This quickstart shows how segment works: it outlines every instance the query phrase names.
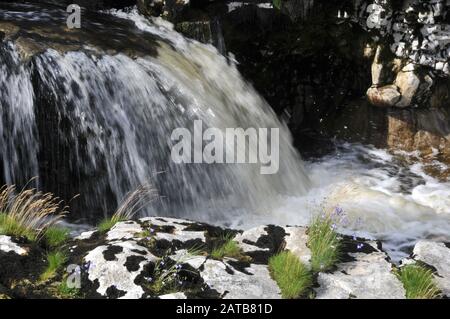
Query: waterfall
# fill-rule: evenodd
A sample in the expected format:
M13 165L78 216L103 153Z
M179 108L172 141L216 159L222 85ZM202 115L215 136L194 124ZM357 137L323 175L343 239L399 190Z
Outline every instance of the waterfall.
M234 65L211 46L185 39L168 26L148 21L135 13L112 12L117 17L131 19L155 44L156 54L131 57L121 52L109 53L85 47L81 50L62 52L52 49L36 55L29 61L21 61L13 44L3 45L0 50L2 62L0 78L1 93L0 156L3 166L4 181L8 183L21 183L26 179L38 175L42 189L52 191L67 200L79 193L80 197L73 202L77 215L92 219L111 212L124 195L141 184L153 182L162 195L146 213L201 219L207 221L232 218L248 212L262 214L269 211L280 196L304 194L309 185L298 154L293 148L289 131L277 118L269 106L241 76ZM177 127L193 128L194 120L202 120L205 126L219 128L280 128L280 140L279 173L272 175L260 175L260 165L246 164L175 164L170 157L172 131Z
M38 175L38 164L37 160L38 144L36 133L36 125L33 101L34 97L33 88L30 79L30 72L20 63L18 55L11 44L2 44L0 47L0 162L1 166L0 175L0 180L4 180L6 184L25 184L33 177Z

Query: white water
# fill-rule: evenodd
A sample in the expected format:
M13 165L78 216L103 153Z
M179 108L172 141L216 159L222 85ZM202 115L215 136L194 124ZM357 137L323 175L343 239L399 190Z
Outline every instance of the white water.
M267 223L297 225L307 225L312 215L332 210L337 206L344 208L348 221L348 225L341 225L341 231L347 234L379 239L383 240L384 246L395 260L400 260L418 239L450 240L450 182L441 182L426 174L420 164L408 164L400 157L379 149L360 145L340 144L336 152L318 160L304 163L310 183L306 195L303 189L304 180L298 180L297 187L302 187L302 194L293 196L273 194L270 198L271 207L257 213L231 207L225 215L225 219L219 219L215 216L202 216L203 220L238 228L246 228ZM224 60L219 63L212 47L194 45L183 37L172 31L172 25L157 18L152 25L135 12L128 13L113 11L115 15L134 21L138 28L171 40L174 46L198 64L206 67L207 73L216 77L224 71ZM257 104L253 103L255 97L250 98L246 95L244 107L251 109ZM221 86L230 86L230 92L235 92L236 87L224 77ZM168 59L168 65L175 61ZM225 68L237 72L234 68ZM255 94L250 89L249 94ZM224 120L221 118L217 125Z
M116 200L138 185L150 180L156 183L164 196L162 205L155 206L151 213L183 217L240 228L268 223L298 225L306 225L312 215L341 206L350 219L343 232L382 239L395 260L402 256L402 249L411 246L417 239L426 238L449 241L450 237L450 184L437 181L425 173L419 164L406 164L384 151L358 145L340 145L339 151L321 159L303 163L293 148L288 130L278 121L268 105L240 75L232 61L222 56L212 47L189 40L172 30L172 26L158 19L152 24L134 12L128 13L113 11L114 15L134 21L137 27L161 38L158 42L158 56L132 59L122 54L97 56L88 52L72 52L64 55L50 50L36 59L34 65L46 92L53 98L48 107L55 108L59 119L68 119L71 124L61 132L72 153L68 166L81 176L91 179L89 188L79 190L91 203L108 201L105 193L111 192ZM223 129L229 127L280 127L280 173L274 176L261 176L258 167L243 165L206 165L184 167L173 164L168 156L170 134L174 128L188 126L199 117L209 126ZM20 65L12 47L7 50L15 58L0 70L1 100L14 113L6 113L0 108L0 117L7 123L15 123L11 132L6 125L0 125L0 136L3 170L8 182L20 179L13 174L22 173L21 179L37 175L37 139L33 107L34 92L28 69Z

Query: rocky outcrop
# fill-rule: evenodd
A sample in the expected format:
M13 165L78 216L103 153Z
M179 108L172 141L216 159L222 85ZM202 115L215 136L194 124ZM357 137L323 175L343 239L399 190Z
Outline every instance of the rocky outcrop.
M348 252L349 260L338 265L338 269L332 273L320 273L318 277L318 283L319 287L315 289L317 295L316 298L323 299L351 299L355 298L362 299L405 299L405 292L401 283L392 272L393 268L385 253L378 249L376 243L370 242L366 244L366 252Z
M448 244L439 243L428 241L420 241L415 245L412 258L415 262L416 261L423 263L427 265L434 270L434 276L437 284L439 288L445 296L450 297L450 245Z
M303 227L262 226L244 231L225 229L183 219L151 217L133 221L120 222L104 235L95 230L80 234L67 244L70 249L66 269L60 269L55 277L43 283L39 283L38 276L31 269L43 270L43 265L35 262L46 252L35 245L21 243L7 236L2 236L2 243L7 243L0 246L0 269L4 269L13 260L21 259L22 271L13 282L11 272L0 272L0 296L27 297L36 297L32 292L39 286L40 297L61 297L51 288L65 280L79 284L76 296L95 298L149 298L172 299L201 298L221 298L230 299L239 298L274 299L281 298L281 292L276 282L272 279L268 265L269 257L282 250L289 250L307 265L310 261L311 253L307 245L308 237L307 229ZM310 296L317 298L346 298L377 299L405 298L405 292L403 286L394 274L394 266L378 242L343 236L344 249L341 260L332 271L318 273ZM433 267L437 281L444 294L448 295L450 272L450 249L448 245L425 241L416 245L412 258ZM243 258L225 257L219 260L211 258L210 251L219 245L226 234L232 235L242 250ZM28 249L31 253L25 257L18 254ZM30 269L24 274L23 269Z

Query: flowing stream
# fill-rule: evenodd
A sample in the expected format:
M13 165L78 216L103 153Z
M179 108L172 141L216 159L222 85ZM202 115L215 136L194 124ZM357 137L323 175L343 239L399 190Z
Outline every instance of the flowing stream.
M5 183L25 184L32 177L39 176L38 185L66 199L81 194L73 203L77 216L87 219L96 219L111 211L125 194L141 184L153 182L162 195L144 214L182 217L241 228L245 228L264 223L287 224L306 224L312 215L339 206L346 212L348 222L341 226L344 232L381 239L394 258L401 258L410 246L420 237L450 241L450 183L437 180L426 174L420 164L406 163L395 155L363 145L337 144L336 151L328 156L303 162L292 144L290 132L277 118L270 107L241 76L232 60L219 54L215 48L185 38L173 30L171 25L161 20L149 21L134 12L113 11L103 13L89 26L103 33L102 39L93 38L81 45L78 40L68 37L25 60L20 41L4 41L0 48L0 180ZM171 134L175 128L184 127L193 131L193 120L202 120L205 126L217 128L280 128L279 172L274 175L260 175L260 165L238 164L175 164L170 158ZM19 23L24 37L49 35L48 29L65 23L64 14L59 9L45 10L32 6L10 6L0 7L0 21ZM119 47L125 40L136 52L124 54ZM111 32L104 26L109 23L115 27Z

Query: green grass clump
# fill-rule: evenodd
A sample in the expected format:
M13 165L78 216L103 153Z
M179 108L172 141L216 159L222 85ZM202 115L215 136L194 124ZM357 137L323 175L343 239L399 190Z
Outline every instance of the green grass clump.
M318 216L313 219L308 231L308 246L311 251L311 268L313 272L327 271L334 267L339 260L341 253L341 239L335 230L336 226L332 216L328 215L326 216Z
M155 188L150 184L146 184L140 186L134 191L126 195L125 197L112 217L106 218L102 220L98 226L99 232L104 233L108 232L114 225L120 222L132 219L137 213L146 207L149 203L153 201L157 198L158 194Z
M80 289L76 288L70 288L67 284L67 279L64 279L58 287L57 290L59 296L64 299L70 299L79 298L81 294L80 291Z
M31 241L35 241L41 238L45 230L53 225L67 213L61 206L61 202L50 193L44 193L40 192L35 189L24 189L18 192L13 184L12 186L4 186L0 188L0 234L17 237L25 237Z
M56 248L60 247L66 243L68 241L69 237L69 231L68 229L54 226L47 228L44 233L44 237L46 242L48 246L52 248Z
M66 263L68 259L66 254L62 251L56 251L47 254L47 267L43 273L42 274L40 278L43 282L55 276L56 272Z
M111 216L113 217L106 218L101 221L98 226L98 229L100 233L105 233L107 232L119 222L124 221L126 220L115 216Z
M295 255L288 251L284 251L273 256L269 260L269 269L273 278L277 283L282 293L282 298L289 299L298 298L305 295L312 285L313 281L312 275L309 269Z
M410 264L412 265L407 265L399 269L396 274L399 279L402 283L405 289L406 293L406 297L409 299L434 299L440 297L440 291L436 285L433 276L432 271L421 266L416 264Z
M37 237L37 233L33 230L23 225L12 217L4 213L0 213L0 234L5 235L19 237L24 237L31 241L36 241Z
M221 260L225 257L235 258L240 260L245 259L246 256L243 253L237 242L233 240L233 236L231 235L225 235L221 240L222 244L215 247L210 254L212 258L217 260Z

